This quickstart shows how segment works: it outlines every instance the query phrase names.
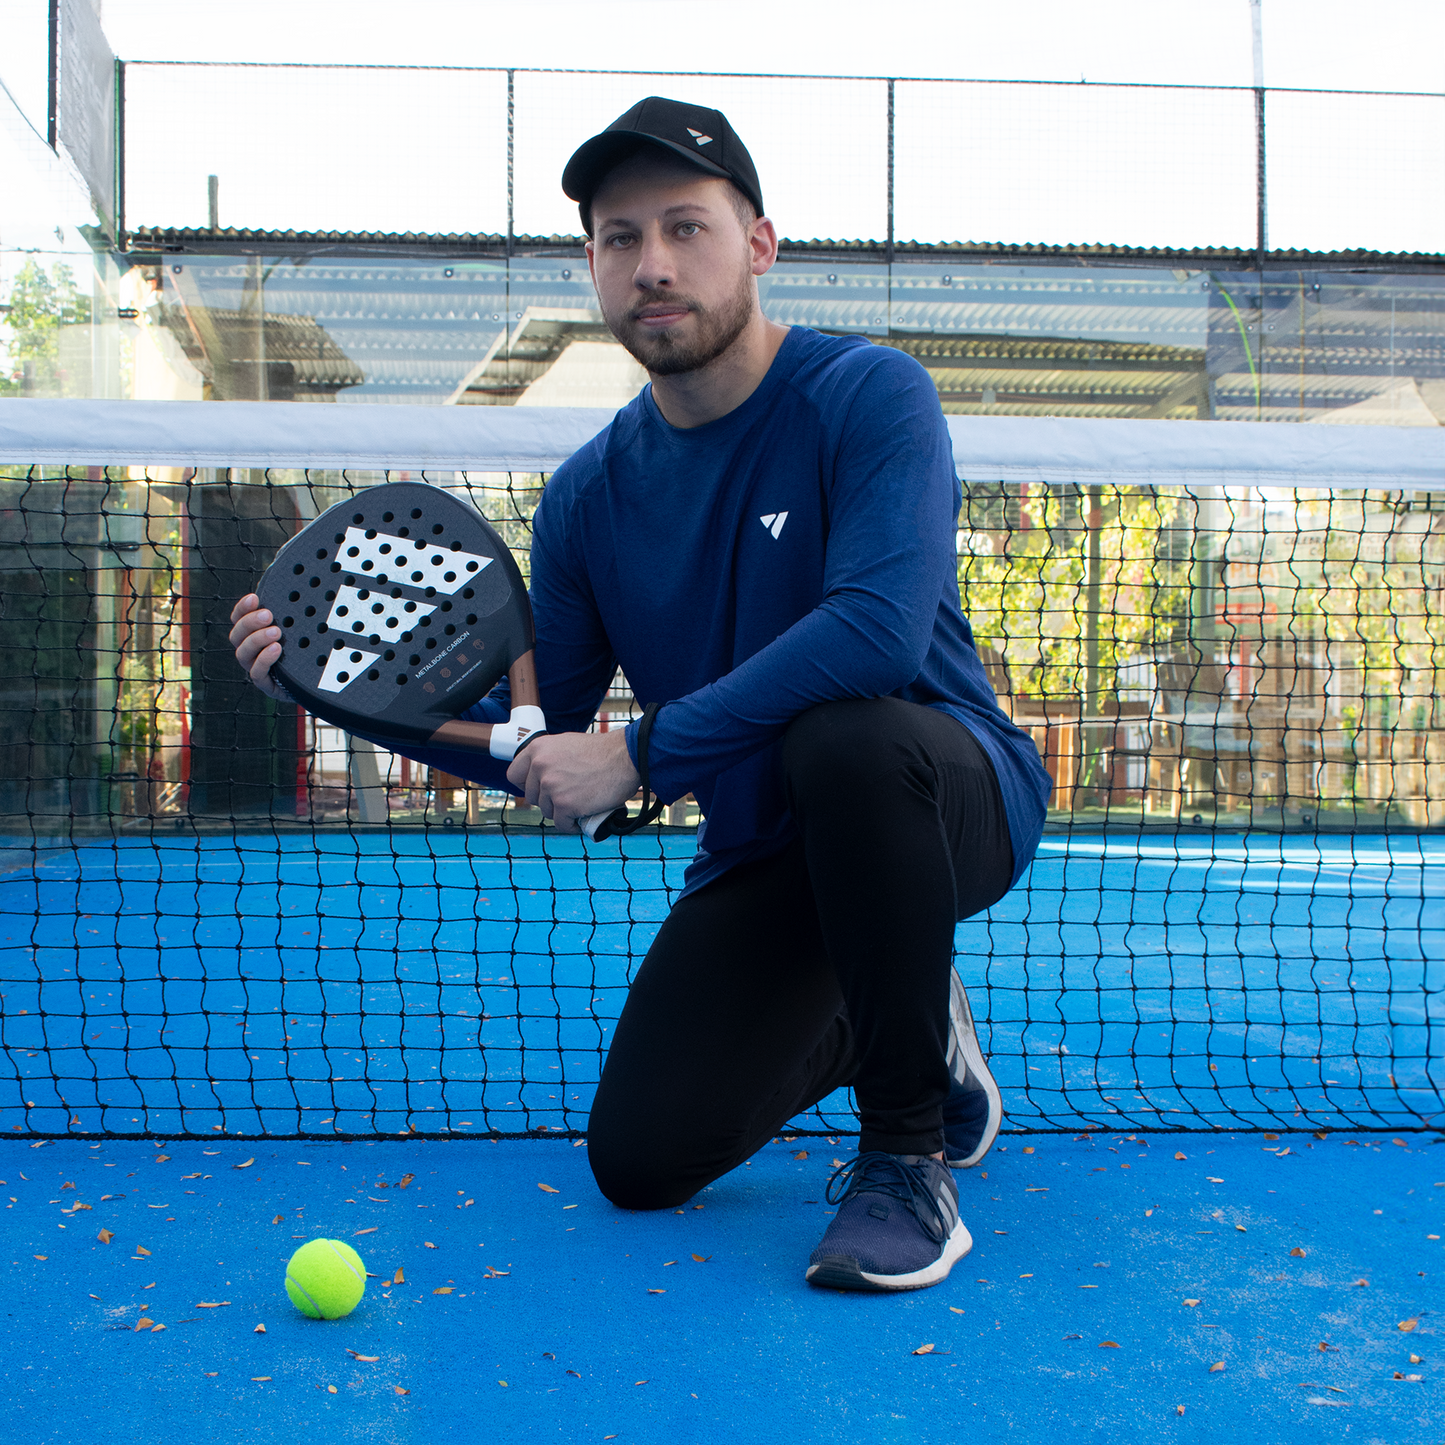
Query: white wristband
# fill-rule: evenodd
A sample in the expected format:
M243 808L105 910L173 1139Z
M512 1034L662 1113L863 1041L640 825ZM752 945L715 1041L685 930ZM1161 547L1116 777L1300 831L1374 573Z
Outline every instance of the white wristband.
M511 760L523 742L534 733L546 731L545 716L539 707L524 705L513 709L508 722L504 724L493 724L489 748L491 756L500 760Z

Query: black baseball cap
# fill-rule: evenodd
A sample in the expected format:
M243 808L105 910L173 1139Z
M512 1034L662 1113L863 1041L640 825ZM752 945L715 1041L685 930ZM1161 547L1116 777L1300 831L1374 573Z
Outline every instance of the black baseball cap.
M578 202L584 233L592 235L590 209L595 192L608 171L642 148L651 146L679 156L706 174L730 180L748 197L761 217L764 212L754 161L725 116L718 110L655 96L642 100L576 150L563 170L562 185L565 195Z

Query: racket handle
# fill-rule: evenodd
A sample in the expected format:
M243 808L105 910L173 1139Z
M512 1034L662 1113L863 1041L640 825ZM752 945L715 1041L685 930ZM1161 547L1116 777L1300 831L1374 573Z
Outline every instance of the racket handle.
M628 821L629 815L625 807L619 807L607 813L600 813L576 819L578 828L590 841L602 841L615 835L621 826Z
M501 760L510 761L528 738L546 731L545 718L540 708L532 704L513 707L508 723L493 724L490 729L489 752L492 757Z
M545 720L539 708L527 704L513 709L508 723L486 724L456 720L448 721L436 729L428 740L430 745L486 753L499 760L510 761L526 740L545 731Z

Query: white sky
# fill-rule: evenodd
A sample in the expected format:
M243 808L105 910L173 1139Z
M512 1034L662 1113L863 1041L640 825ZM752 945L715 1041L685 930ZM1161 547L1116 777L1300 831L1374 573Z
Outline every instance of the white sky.
M1252 59L1248 0L921 0L893 10L792 0L732 9L707 0L143 0L103 0L103 22L114 51L126 60L241 60L707 71L1251 85ZM222 225L339 229L495 230L504 224L501 86L494 78L136 69L130 71L130 223L204 225L206 174L220 174ZM1137 92L900 86L898 101L897 233L900 238L1112 242L1147 245L1252 245L1252 114L1249 97L1169 97ZM555 185L565 154L638 96L654 89L723 106L756 155L770 209L785 236L882 236L882 87L849 84L519 77L517 97L518 230L575 231L575 213ZM1271 245L1445 250L1445 102L1365 102L1282 98L1271 112ZM1263 0L1265 81L1271 86L1445 91L1445 0ZM0 76L24 112L43 129L45 0L0 0Z

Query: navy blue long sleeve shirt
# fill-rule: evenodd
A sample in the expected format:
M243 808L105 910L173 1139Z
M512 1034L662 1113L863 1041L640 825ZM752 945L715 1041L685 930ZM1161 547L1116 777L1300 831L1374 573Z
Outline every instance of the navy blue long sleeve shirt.
M973 732L994 765L1009 821L1017 879L1037 850L1050 784L1032 741L1000 710L959 603L954 535L961 494L937 392L923 367L898 350L794 327L756 391L736 410L703 426L679 430L662 418L648 387L553 475L534 517L531 585L542 706L552 732L587 728L619 663L641 704L661 703L648 749L650 784L665 801L694 793L705 819L684 885L690 892L736 864L778 852L794 835L779 775L780 739L791 719L824 700L893 696L944 710ZM423 748L412 755L488 785L504 785L505 764L471 754ZM483 723L506 718L505 684L466 715ZM627 741L636 763L635 723Z

